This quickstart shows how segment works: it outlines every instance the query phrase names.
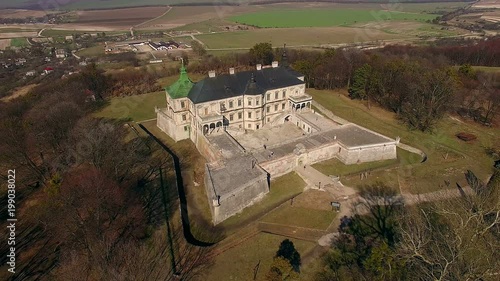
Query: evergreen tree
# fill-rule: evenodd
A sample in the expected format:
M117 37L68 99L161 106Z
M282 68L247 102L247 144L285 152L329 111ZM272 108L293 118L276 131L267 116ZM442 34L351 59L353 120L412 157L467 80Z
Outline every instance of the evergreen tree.
M291 265L296 272L300 272L300 268L301 262L300 254L298 252L295 248L293 242L288 239L284 239L281 243L277 252L275 258L281 257L289 261Z

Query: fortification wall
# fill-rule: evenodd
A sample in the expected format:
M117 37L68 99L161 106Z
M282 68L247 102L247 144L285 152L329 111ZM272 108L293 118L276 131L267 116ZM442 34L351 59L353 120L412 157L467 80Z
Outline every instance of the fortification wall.
M200 153L207 161L209 163L218 161L222 157L219 153L215 151L207 138L202 134L198 134L195 144L197 148Z
M297 155L293 154L290 154L286 156L275 160L269 161L259 164L260 166L261 167L271 175L271 177L277 177L288 173L294 170L297 165Z
M303 152L299 154L294 154L292 153L284 157L275 160L264 162L259 165L265 170L273 177L277 177L288 173L293 171L297 167L303 165L310 165L326 160L330 159L334 157L338 154L338 143L334 142L326 145L320 146Z
M205 168L205 184L208 202L209 202L214 225L219 223L243 210L245 208L254 204L262 199L269 191L269 188L267 176L264 172L261 177L256 178L249 182L243 184L239 187L234 189L232 192L218 196L215 191L211 177L210 170L207 164Z
M234 192L230 194L226 194L220 201L220 206L214 207L219 209L215 212L218 214L214 218L214 225L240 212L245 208L254 204L262 199L269 191L269 187L266 175L261 177L257 178L253 181L246 184L239 188Z
M384 160L393 159L397 158L396 145L395 143L391 144L382 144L374 146L368 146L364 147L347 149L342 147L339 154L339 158L343 163L348 165L352 164Z

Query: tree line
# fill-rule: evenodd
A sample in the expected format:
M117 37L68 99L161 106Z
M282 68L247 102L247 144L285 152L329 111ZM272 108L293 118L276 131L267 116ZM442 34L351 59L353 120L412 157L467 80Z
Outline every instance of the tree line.
M350 98L364 100L369 108L371 104L377 104L397 114L398 118L410 128L425 131L432 130L437 121L447 112L457 113L486 125L493 123L500 106L500 73L475 70L472 66L500 66L500 37L481 41L457 40L438 42L433 46L389 46L375 50L364 51L353 49L300 50L286 49L288 61L295 70L304 74L306 86L318 89L330 89L347 88ZM201 57L200 61L190 62L190 71L205 73L212 69L225 74L229 67L236 67L240 70L251 70L257 64L269 65L274 60L281 60L283 48L272 48L271 43L258 43L246 53L236 53L217 57L208 55L198 43L195 49Z
M21 215L16 227L16 274L12 275L5 270L0 275L3 280L175 280L179 277L187 281L197 275L200 269L209 264L205 248L195 247L186 243L181 224L174 220L169 222L170 228L167 232L165 213L174 214L178 209L177 192L175 188L171 160L157 144L145 137L136 134L124 122L96 118L91 115L106 103L105 99L113 92L112 79L91 65L80 74L36 86L28 95L0 104L0 133L2 140L0 147L0 165L3 171L14 168L18 176L16 192L16 205ZM1 189L1 208L6 206L6 190ZM0 245L0 252L7 252L7 242ZM5 264L7 255L2 255L0 261ZM2 217L7 214L2 208Z

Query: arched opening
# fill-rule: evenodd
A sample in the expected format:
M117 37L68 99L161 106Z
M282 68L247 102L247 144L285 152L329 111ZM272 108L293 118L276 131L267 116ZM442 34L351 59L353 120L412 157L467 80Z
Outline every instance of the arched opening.
M204 125L203 128L203 134L206 135L209 131L209 126L208 125Z
M215 123L211 123L209 127L211 129L215 129Z
M304 103L301 104L301 109L305 108L306 104Z
M289 122L291 117L291 115L287 115L284 119L284 122Z
M311 103L309 102L307 102L307 107L310 108L311 108Z
M222 126L222 122L218 121L220 122L217 122L216 126L217 128Z

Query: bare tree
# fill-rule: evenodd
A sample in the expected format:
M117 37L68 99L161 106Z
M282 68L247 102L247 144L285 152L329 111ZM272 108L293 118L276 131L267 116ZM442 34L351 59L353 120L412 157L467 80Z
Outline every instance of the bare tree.
M486 185L478 180L472 172L468 171L465 176L472 192L457 185L461 196L460 198L448 199L422 207L416 207L409 210L400 220L401 241L400 252L407 260L409 267L415 272L414 276L428 280L497 280L500 256L499 232L500 214L499 193L500 183L498 170Z

